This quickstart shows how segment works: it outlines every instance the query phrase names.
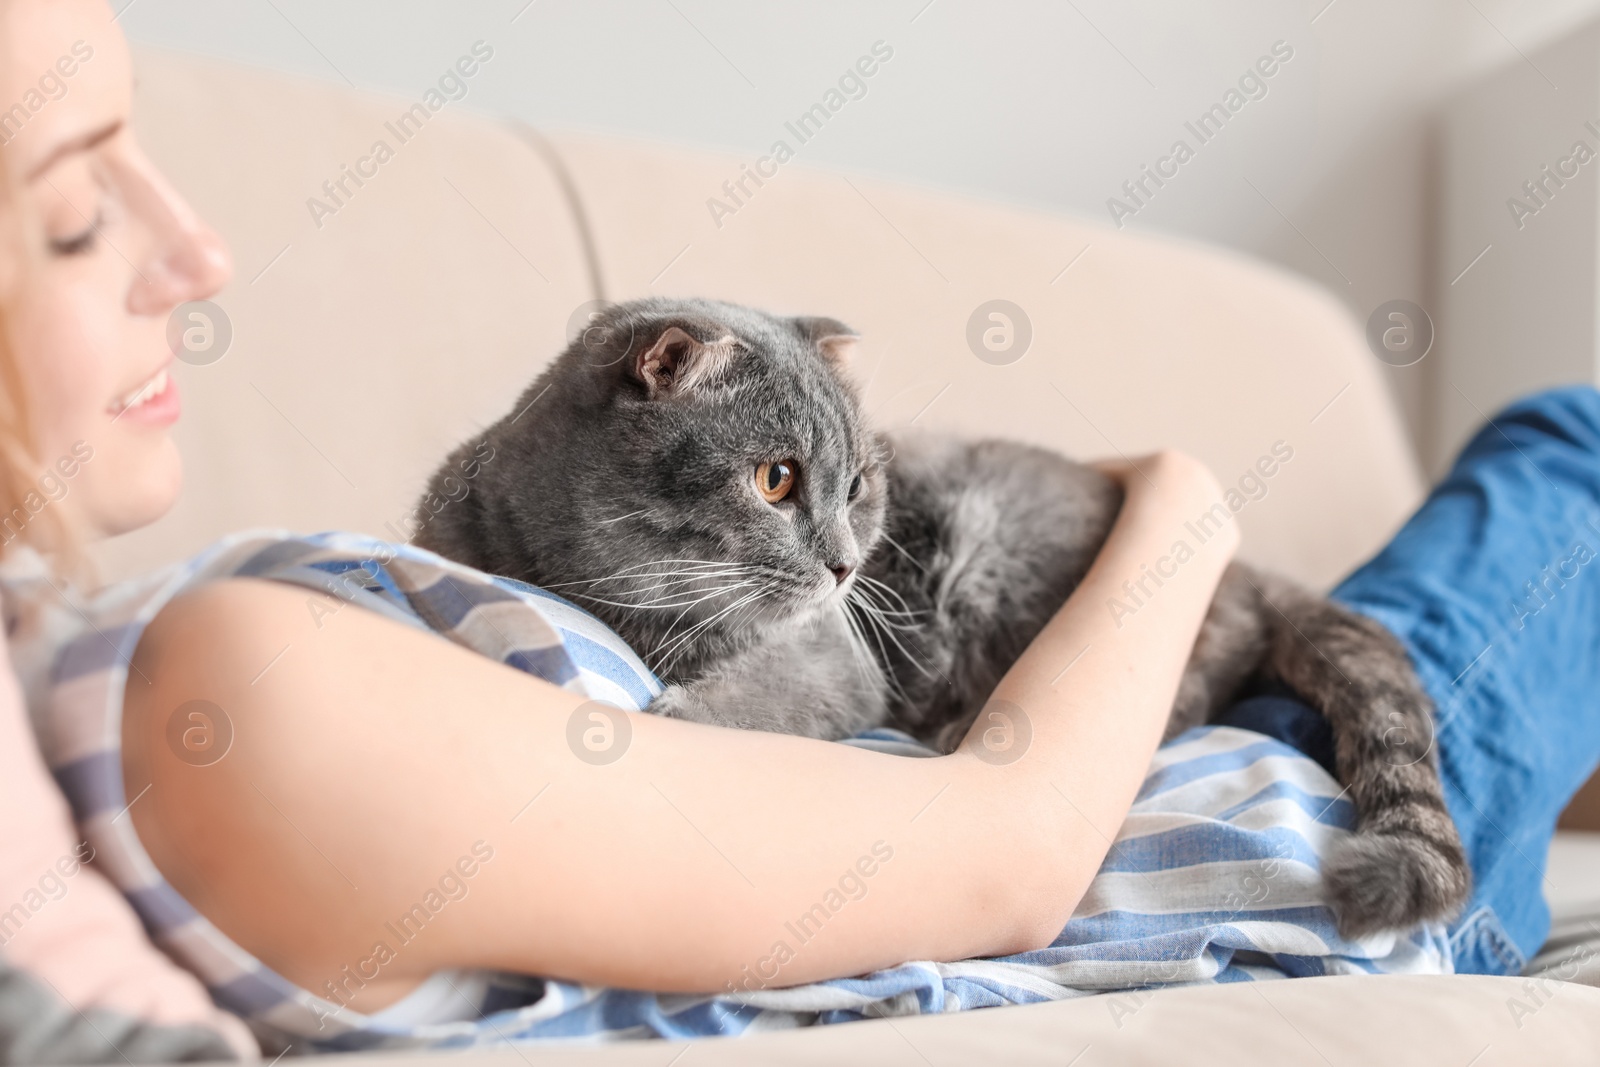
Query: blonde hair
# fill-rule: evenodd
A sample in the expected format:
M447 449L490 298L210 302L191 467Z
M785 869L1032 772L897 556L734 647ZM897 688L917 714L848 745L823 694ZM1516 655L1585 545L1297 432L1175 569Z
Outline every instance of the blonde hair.
M8 310L14 303L15 284L21 269L26 269L27 252L20 238L19 218L22 207L12 172L10 153L0 146L0 260L10 260L0 265L0 346L0 516L9 515L22 504L37 465L33 455L33 436L24 384L14 355Z
M0 558L20 540L51 552L62 571L72 576L84 572L85 562L79 542L53 508L33 513L24 505L28 496L36 494L42 466L37 457L37 440L29 406L26 384L17 356L10 311L16 305L23 278L38 267L36 243L27 239L33 215L26 198L20 192L11 153L0 143ZM29 517L14 535L8 521L19 512Z
M7 330L0 328L0 515L8 515L21 506L32 481L32 472L38 467L31 446L33 438L24 387L15 361ZM0 327L4 325L2 311L0 311Z

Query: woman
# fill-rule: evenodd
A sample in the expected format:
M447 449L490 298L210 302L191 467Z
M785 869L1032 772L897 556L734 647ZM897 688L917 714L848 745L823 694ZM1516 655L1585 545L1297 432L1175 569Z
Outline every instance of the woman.
M994 696L1025 709L1032 736L1023 759L901 758L851 747L632 716L626 758L610 763L573 758L586 696L335 599L312 600L288 581L191 579L253 573L229 547L183 576L119 593L127 614L76 614L44 579L7 584L7 599L50 619L14 649L50 761L95 840L122 843L107 863L153 929L167 916L212 938L199 948L247 961L239 988L316 990L363 1020L357 1037L425 1019L464 1018L427 999L459 1000L484 1013L495 1000L471 984L494 972L551 975L577 983L688 993L730 989L824 889L874 856L870 887L782 966L779 986L854 975L912 960L956 960L1036 950L1054 942L1094 878L1141 785L1198 627L1237 539L1232 529L1208 542L1137 624L1118 628L1100 606L1221 492L1198 463L1170 451L1142 462L1114 531L1084 583L1002 681ZM8 141L4 307L17 377L6 427L16 468L13 501L80 442L92 449L62 498L26 525L25 538L61 559L77 537L108 536L153 521L174 501L179 461L166 433L179 408L163 331L172 307L211 294L227 280L226 252L141 156L126 123L129 77L124 46L98 0L13 0L5 6L4 99L17 99L80 40L94 57L77 65L69 92L34 111ZM1520 788L1514 847L1540 857L1556 813L1600 753L1594 707L1554 699L1586 682L1598 655L1534 686L1543 661L1481 666L1488 695L1455 702L1450 670L1504 594L1495 582L1572 535L1552 525L1561 504L1600 500L1600 401L1568 393L1504 431L1552 472L1551 487L1507 475L1518 454L1481 437L1465 489L1446 484L1388 552L1345 585L1345 602L1376 614L1409 644L1446 717L1439 748L1481 888L1464 926L1458 968L1511 969L1543 939L1536 907L1516 896L1534 886L1471 808ZM1547 610L1563 619L1562 649L1595 648L1600 597L1576 580ZM1509 706L1532 720L1572 727L1562 745L1482 751ZM451 899L407 931L403 948L375 961L373 941L437 887ZM109 709L77 699L78 658L98 656L120 685ZM187 731L229 736L221 758L193 758ZM1507 486L1507 499L1465 504L1485 477ZM1463 548L1479 535L1498 539L1492 566ZM438 565L413 552L384 576ZM1472 953L1489 941L1506 943L1494 961ZM1512 781L1508 768L1540 774L1536 787Z
M18 102L3 118L6 166L0 173L5 253L0 260L6 294L6 338L26 338L31 351L0 350L5 414L0 459L0 499L4 499L7 586L24 578L16 550L25 539L66 550L65 528L107 532L153 518L176 485L177 467L170 444L130 419L98 471L80 467L71 442L62 439L63 413L89 403L94 390L122 385L107 378L129 368L99 358L105 348L135 351L131 336L113 334L122 316L101 318L95 331L83 329L84 272L74 253L86 224L79 207L95 212L97 175L88 155L110 135L104 125L50 125L68 117L57 95L65 90L64 71L78 72L89 42L74 31L87 19L104 20L102 11L39 5L23 12L8 3L0 13L5 22L4 99ZM94 850L72 825L66 805L46 771L30 731L21 689L7 661L0 675L0 818L5 819L0 871L0 1061L105 1060L123 1053L140 1061L254 1055L255 1043L237 1020L213 1008L200 984L152 948L127 905L90 861ZM125 287L118 305L142 312L180 300L175 279L149 271L139 286ZM183 215L181 223L199 236L190 246L196 273L214 285L227 275L222 246ZM6 596L8 638L26 640L37 635L45 619ZM126 107L126 85L110 91L109 113ZM36 704L43 679L37 672L25 678ZM50 197L24 196L23 187L43 185ZM56 108L55 115L31 115L29 103ZM31 172L15 171L25 152ZM48 359L50 374L33 373Z

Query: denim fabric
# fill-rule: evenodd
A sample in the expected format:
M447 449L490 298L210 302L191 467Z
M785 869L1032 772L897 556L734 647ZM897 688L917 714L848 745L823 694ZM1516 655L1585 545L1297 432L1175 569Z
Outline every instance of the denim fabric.
M1251 730L1285 742L1320 764L1329 774L1337 778L1333 734L1327 719L1288 692L1273 692L1256 695L1237 703L1216 720L1216 724Z
M1438 709L1436 745L1448 805L1462 836L1474 874L1473 898L1450 930L1458 973L1513 974L1542 946L1551 920L1541 887L1557 815L1600 763L1600 392L1585 385L1541 393L1511 405L1473 438L1446 477L1385 549L1336 587L1332 598L1384 624L1404 643ZM1222 721L1272 734L1320 759L1328 752L1313 710L1291 699L1273 696L1242 702Z

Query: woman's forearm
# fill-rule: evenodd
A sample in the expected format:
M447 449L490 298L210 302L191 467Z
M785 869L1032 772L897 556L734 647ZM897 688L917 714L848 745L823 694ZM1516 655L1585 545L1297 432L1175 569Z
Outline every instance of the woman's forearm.
M1036 917L1033 929L1020 932L1022 942L1046 943L1058 933L1092 879L1126 815L1165 726L1193 644L1222 574L1237 546L1237 531L1230 525L1201 544L1186 526L1220 496L1210 474L1186 456L1166 452L1140 462L1144 472L1130 473L1126 503L1108 539L1082 583L1003 678L988 709L975 724L963 748L988 758L975 761L972 787L999 790L1015 814L1005 822L1022 831L1005 843L1010 884L1029 898L1015 902L1018 912ZM994 752L994 743L1016 742L1026 732L1026 753Z

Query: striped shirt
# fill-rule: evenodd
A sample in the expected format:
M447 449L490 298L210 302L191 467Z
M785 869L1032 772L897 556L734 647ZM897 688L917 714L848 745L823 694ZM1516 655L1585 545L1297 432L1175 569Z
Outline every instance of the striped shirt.
M187 562L60 610L50 647L19 650L53 662L39 733L42 747L102 868L133 904L154 940L207 984L218 1003L249 1021L268 1050L306 1052L401 1047L462 1047L520 1041L702 1036L1107 994L1108 1011L1138 1010L1128 992L1169 985L1353 973L1446 973L1452 965L1443 924L1351 941L1339 936L1320 884L1321 859L1354 826L1354 808L1322 767L1290 747L1249 731L1223 727L1193 729L1162 748L1098 875L1058 938L1049 948L1005 957L951 962L916 961L862 976L784 988L782 968L831 918L864 894L873 872L894 860L892 846L878 841L805 914L784 925L788 935L723 991L712 995L654 994L489 972L440 972L396 1005L372 1015L345 1008L337 989L303 990L266 967L200 915L163 879L135 834L121 771L121 712L130 659L145 627L171 599L208 581L247 576L303 585L313 615L357 606L429 632L626 713L642 712L663 687L633 651L594 617L544 590L472 570L421 550L348 533L308 536L257 532L230 537ZM845 742L911 757L934 754L906 736L882 729ZM8 585L5 595L45 595L38 589Z

